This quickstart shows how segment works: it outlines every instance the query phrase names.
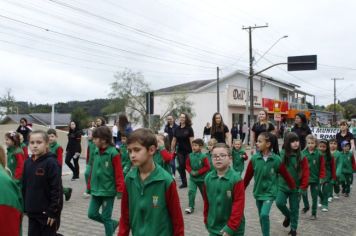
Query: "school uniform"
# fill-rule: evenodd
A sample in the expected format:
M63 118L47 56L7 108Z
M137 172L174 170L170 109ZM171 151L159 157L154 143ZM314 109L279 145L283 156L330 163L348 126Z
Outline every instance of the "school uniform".
M209 162L210 168L210 170L214 170L214 167L212 161L212 154L209 150L206 154L207 157Z
M332 196L332 192L333 186L336 180L336 171L335 160L333 156L331 154L329 157L323 153L320 153L323 155L325 163L325 168L326 174L324 182L319 191L320 203L321 203L323 208L328 208L328 198Z
M204 184L204 222L208 231L210 236L214 236L221 235L221 230L222 230L232 236L243 236L245 229L245 220L244 216L245 198L244 182L241 178L240 174L230 167L222 177L218 177L216 169L212 171L205 177Z
M356 165L354 157L354 155L350 152L344 153L346 152L341 152L339 158L342 160L340 160L342 163L342 185L343 191L345 194L349 194L350 192L350 187L352 179L353 172L356 171Z
M130 158L129 159L129 154L127 149L127 145L125 144L121 144L120 148L120 152L122 165L124 177L126 177L127 174L131 169L132 164Z
M190 207L194 209L195 204L195 200L197 189L198 187L202 195L203 193L203 189L204 179L206 175L210 170L210 166L209 161L206 155L206 154L200 152L194 153L194 152L189 154L189 157L186 162L186 168L190 175L188 187L188 191L189 207Z
M19 144L21 145L20 146L24 154L25 159L29 158L28 157L28 149L27 145L23 142Z
M124 179L121 164L121 159L118 152L114 146L109 146L105 149L96 148L94 154L93 163L88 181L88 189L91 195L91 199L88 211L88 217L93 220L104 224L105 230L105 235L108 236L113 234L119 222L111 219L115 195L120 199L124 188ZM102 206L102 212L100 215L99 210Z
M332 154L334 158L335 162L336 170L336 180L334 184L334 193L338 195L340 192L340 187L342 175L342 159L340 157L341 152L340 152L337 150L335 150L333 154Z
M18 183L20 183L22 178L25 158L23 151L20 147L16 147L12 146L7 148L7 166L11 172L13 177L16 181Z
M290 219L290 223L291 229L296 231L298 226L299 213L300 193L307 191L309 178L309 171L308 160L302 155L298 164L297 154L293 153L289 156L289 161L286 166L288 172L292 177L296 185L296 189L291 190L286 182L283 178L279 178L279 188L276 200L276 204L279 209L286 218ZM283 163L287 163L284 161L285 157L285 152L283 149L281 152L281 159ZM289 200L290 209L288 209L287 204L288 198Z
M9 176L4 168L0 164L0 184L1 188L0 201L0 235L13 236L19 236L21 231L21 226L23 207L22 195L20 189L13 179Z
M173 158L173 155L167 151L164 147L159 147L155 154L154 153L153 159L155 163L159 165L170 174L172 175L172 169L170 163Z
M162 235L173 236L184 236L184 223L175 182L170 174L157 164L155 168L146 179L142 182L138 168L133 168L127 175L125 179L125 185L121 205L121 216L118 236L128 236L131 230L132 236Z
M302 155L307 158L309 166L309 183L312 200L312 215L316 217L317 209L317 205L318 195L321 181L323 183L324 183L326 175L325 170L325 163L324 158L316 148L311 154L307 149L306 149L302 151ZM308 193L306 192L307 193L303 193L302 200L303 198L304 207L305 209L309 209L310 207L308 199Z
M56 233L60 219L60 214L62 207L63 200L62 199L62 186L59 168L56 157L53 153L47 153L36 159L33 157L26 160L24 166L24 170L22 182L22 191L24 202L24 212L27 213L29 219L28 234L30 236L44 235L49 236L56 235ZM47 221L49 217L55 219L54 224L51 226L47 225Z
M232 163L233 169L241 175L244 169L244 163L247 159L248 161L248 157L244 149L241 148L238 150L234 148L233 147L232 154Z
M286 182L292 191L296 188L296 184L291 176L288 172L286 167L281 161L279 156L271 152L268 157L263 157L260 152L253 155L248 165L245 176L244 180L245 188L247 187L253 176L255 181L254 185L253 194L256 200L256 203L258 210L262 232L263 236L270 236L270 230L269 213L273 203L277 196L278 190L278 178L280 174L286 181Z
M88 180L91 172L91 170L93 163L95 151L97 147L96 146L93 141L94 140L88 140L87 154L86 157L86 167L84 175L86 183L86 185L88 184Z

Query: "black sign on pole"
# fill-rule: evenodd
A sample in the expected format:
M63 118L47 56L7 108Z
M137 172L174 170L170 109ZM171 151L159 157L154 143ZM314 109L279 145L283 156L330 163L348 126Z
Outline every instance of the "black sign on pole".
M304 56L294 56L288 57L288 71L292 71L311 70L316 70L317 68L317 55L306 55Z
M154 114L154 92L147 92L146 95L146 108L147 114Z

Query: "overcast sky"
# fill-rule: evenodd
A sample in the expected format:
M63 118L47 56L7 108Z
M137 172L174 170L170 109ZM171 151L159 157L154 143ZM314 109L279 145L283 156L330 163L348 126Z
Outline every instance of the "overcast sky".
M355 97L356 83L356 26L355 1L344 0L336 1L319 0L311 1L292 1L278 0L262 1L252 0L248 1L226 0L217 1L183 0L0 0L0 75L2 94L10 87L16 100L38 103L49 103L100 98L106 98L110 90L110 83L114 81L113 74L126 68L142 72L152 88L156 89L195 80L216 78L216 66L222 67L222 77L236 70L248 71L248 34L241 26L262 25L268 23L269 27L253 30L253 41L254 57L258 62L255 66L256 70L262 69L274 63L285 62L287 56L318 54L318 71L286 72L286 65L269 70L265 74L299 85L303 91L316 95L316 103L326 105L333 102L333 82L331 78L345 78L341 81L337 81L337 98L343 101ZM269 48L270 50L263 58L258 60ZM285 34L289 37L280 40Z

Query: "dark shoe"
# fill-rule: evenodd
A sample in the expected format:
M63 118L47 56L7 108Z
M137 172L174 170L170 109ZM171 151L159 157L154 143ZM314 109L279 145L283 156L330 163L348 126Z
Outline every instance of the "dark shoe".
M302 211L304 214L309 211L310 207L304 207L302 210Z
M344 197L345 195L345 197L349 197L349 193L345 193Z
M298 235L297 234L296 230L291 229L289 233L287 234L289 235L294 236Z
M285 217L284 222L283 220L283 225L285 228L289 227L290 223L290 218Z
M68 188L68 191L65 195L65 201L69 201L71 197L72 192L72 188Z
M71 181L75 181L75 180L79 179L79 176L77 175L73 175L73 176L71 180Z
M188 187L187 186L187 184L183 184L179 186L180 189Z

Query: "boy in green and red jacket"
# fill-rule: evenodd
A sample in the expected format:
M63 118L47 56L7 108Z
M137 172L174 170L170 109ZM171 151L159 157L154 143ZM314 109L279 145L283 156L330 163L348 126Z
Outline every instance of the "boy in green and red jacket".
M60 172L60 176L62 176L63 157L63 149L57 142L57 137L58 139L57 133L55 129L48 129L47 132L49 139L49 144L50 152L56 155L58 165L59 165ZM72 188L67 188L63 187L63 193L65 196L65 200L67 201L71 198Z
M19 236L21 231L21 225L23 208L22 195L18 186L14 181L8 174L4 168L1 162L0 164L0 184L1 188L0 201L0 235L13 236ZM1 146L0 149L0 160L5 159L5 153Z
M121 161L123 170L124 177L126 177L127 173L131 170L132 165L130 160L129 155L127 148L127 137L125 133L121 134L121 144L119 148L120 153L121 157Z
M106 236L112 236L119 222L111 219L115 197L115 196L119 199L121 198L124 187L124 179L121 164L121 159L119 154L112 142L113 139L111 130L106 126L102 126L96 128L93 132L93 140L97 147L92 160L91 172L88 181L88 190L91 195L91 199L88 211L88 217L93 220L104 224ZM101 207L102 209L101 214L98 212Z
M213 147L217 144L217 140L214 138L213 138L209 140L207 146L208 152L206 154L208 158L210 167L210 170L214 170L212 159L212 153Z
M245 195L244 184L240 174L230 167L231 161L231 151L226 144L216 144L213 148L212 153L212 157L214 168L205 178L204 183L204 222L210 235L219 235L242 236L244 235L245 223L244 213L245 201Z
M292 177L288 172L286 166L281 161L280 157L276 154L272 152L273 135L268 132L262 132L257 139L257 147L259 151L252 156L246 171L244 180L245 190L249 184L249 183L253 176L255 181L253 192L256 202L260 219L261 228L263 236L270 236L270 227L269 214L274 200L276 199L278 191L278 179L282 176L291 190L295 190L296 185Z
M335 139L330 139L329 142L330 152L333 157L335 161L335 166L336 180L334 184L333 189L335 194L332 197L335 199L339 199L340 187L340 183L341 185L340 179L342 171L342 163L340 158L339 158L341 153L337 150L337 140Z
M317 212L317 203L320 185L320 182L322 185L325 181L326 174L325 167L325 163L324 158L317 149L317 141L316 137L311 134L306 137L306 141L307 147L302 151L302 155L308 159L309 169L309 183L312 200L312 214L310 219L315 220ZM302 196L304 207L302 211L306 213L310 208L307 191Z
M154 235L163 235L184 236L184 223L175 181L171 175L153 161L153 156L157 148L157 141L155 135L151 130L142 128L132 132L128 138L128 148L132 165L135 166L127 175L125 179L125 185L121 205L121 216L118 236L128 236L131 230L133 236Z
M185 209L185 213L190 214L194 212L196 192L198 187L203 197L203 189L204 179L206 175L210 170L210 166L208 158L206 154L201 152L205 142L201 139L196 139L192 141L192 150L193 152L189 154L189 156L186 161L186 168L190 175L188 187L188 191L189 207Z
M245 151L242 147L242 141L240 140L234 140L233 142L232 157L232 163L233 169L241 175L244 169L244 162L249 159Z
M352 180L352 176L353 174L356 170L356 165L354 156L352 152L350 152L351 144L347 141L342 141L341 146L343 150L340 155L341 162L342 168L342 184L343 192L345 197L349 197L350 192L350 188Z

